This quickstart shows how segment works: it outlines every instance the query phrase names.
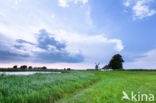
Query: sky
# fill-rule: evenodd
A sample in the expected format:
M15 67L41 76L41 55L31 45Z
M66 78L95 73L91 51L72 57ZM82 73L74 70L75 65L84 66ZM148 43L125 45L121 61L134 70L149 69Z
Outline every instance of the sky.
M0 67L7 67L15 65L23 65L23 64L35 66L46 66L49 68L66 68L81 69L94 68L96 63L100 63L100 67L102 67L109 63L111 57L115 54L121 54L124 60L125 61L123 65L125 69L156 69L156 28L156 0L0 0Z

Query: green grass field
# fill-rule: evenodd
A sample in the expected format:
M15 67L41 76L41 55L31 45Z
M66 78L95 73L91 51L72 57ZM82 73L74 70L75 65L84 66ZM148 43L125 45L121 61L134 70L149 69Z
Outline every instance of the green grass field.
M69 72L71 73L53 74L39 74L24 76L12 76L0 75L0 103L49 103L51 102L52 103L57 100L66 95L69 94L73 93L74 91L80 88L85 88L96 80L97 80L97 76L96 75L91 73L75 72Z
M122 91L124 91L130 95L132 90L136 95L139 91L140 95L142 93L150 94L151 93L155 95L156 97L156 72L144 71L89 71L82 71L80 72L73 72L58 74L38 74L26 76L11 76L1 75L0 78L0 103L54 103L52 102L61 103L132 103L132 101L126 100L121 100L122 96L123 96ZM150 103L148 102L142 101L145 103Z
M93 72L98 75L99 75L101 80L95 84L78 93L75 96L67 98L61 99L63 100L58 102L60 102L64 101L64 103L132 103L132 101L126 100L121 100L122 96L123 96L122 91L124 91L130 95L132 90L136 95L138 92L143 93L149 94L150 93L154 94L156 97L156 72L151 72L145 71L147 72L141 71L111 71L109 72ZM142 103L144 102L146 103L150 103L148 102L143 101ZM140 103L140 101L138 102ZM154 101L153 103L155 103Z

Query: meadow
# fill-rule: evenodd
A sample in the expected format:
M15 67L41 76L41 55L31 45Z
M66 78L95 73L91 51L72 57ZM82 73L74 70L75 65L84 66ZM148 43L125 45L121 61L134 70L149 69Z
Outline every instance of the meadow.
M142 94L141 93L151 94L151 93L155 95L156 97L156 72L142 71L112 71L102 72L102 71L93 72L97 75L100 76L100 81L78 93L75 96L67 98L69 97L67 97L58 102L59 103L63 103L61 102L68 103L133 103L131 102L140 103L150 103L147 101L144 100L146 99L145 97L143 101L137 101L121 100L122 96L123 96L122 91L124 91L130 96L132 91L137 95L136 98L138 100L137 96ZM150 102L151 103L156 103L154 102Z
M152 71L78 71L80 72L76 71L75 72L71 71L67 73L57 74L38 74L26 76L11 76L1 75L0 78L0 103L132 103L132 101L126 100L121 100L122 96L123 96L122 92L125 91L130 96L132 91L137 94L140 93L144 93L148 94L153 93L156 97L156 72ZM140 103L148 103L144 101ZM153 103L155 102L151 102L149 103Z

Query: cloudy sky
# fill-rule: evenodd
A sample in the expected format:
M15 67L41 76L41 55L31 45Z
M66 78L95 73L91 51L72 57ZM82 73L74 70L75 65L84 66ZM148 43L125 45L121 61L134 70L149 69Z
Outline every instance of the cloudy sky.
M69 67L79 69L93 68L96 62L100 62L101 67L108 63L112 56L117 53L120 53L123 57L125 61L124 68L147 68L151 69L156 68L156 23L156 0L0 0L0 67L6 67L11 66L15 64L20 65L25 64L35 66L42 66L44 65L50 68L60 68Z

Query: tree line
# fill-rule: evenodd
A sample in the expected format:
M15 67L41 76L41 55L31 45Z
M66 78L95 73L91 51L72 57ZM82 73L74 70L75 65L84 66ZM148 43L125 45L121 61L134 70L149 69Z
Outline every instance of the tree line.
M101 68L104 69L118 69L116 70L120 69L123 69L123 63L124 61L121 55L119 54L115 54L111 59L108 64ZM100 63L97 63L95 66L95 70L98 70L99 68Z
M44 70L48 68L46 66L40 67L35 67L24 65L23 65L19 67L16 65L15 66L14 64L13 69L44 69Z

